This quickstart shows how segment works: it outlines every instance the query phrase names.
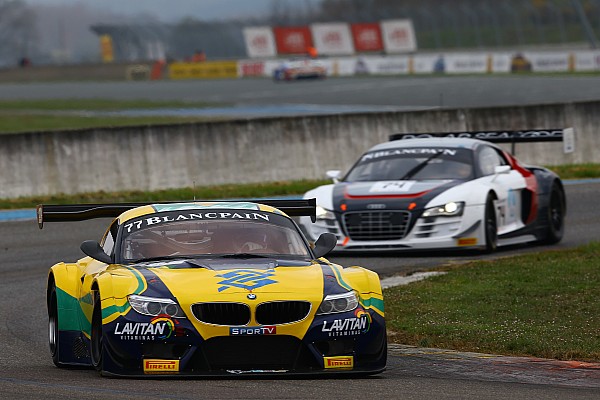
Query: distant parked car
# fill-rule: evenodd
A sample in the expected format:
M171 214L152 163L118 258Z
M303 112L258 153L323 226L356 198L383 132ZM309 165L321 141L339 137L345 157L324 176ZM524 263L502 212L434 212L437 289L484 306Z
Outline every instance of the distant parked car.
M543 167L524 165L512 155L490 141L505 142L562 140L563 130L496 132L446 134L453 137L438 137L445 134L395 135L392 141L376 145L364 153L343 177L336 171L329 171L328 175L335 182L306 192L304 198L317 198L317 220L315 224L307 217L300 217L300 225L309 239L315 240L321 234L327 232L335 234L338 240L334 251L461 249L479 249L492 253L497 246L530 242L555 243L563 239L566 198L561 180L557 174Z
M273 72L273 79L276 81L289 81L305 79L322 79L326 77L327 73L326 67L318 60L307 58L300 59L295 59L282 62Z

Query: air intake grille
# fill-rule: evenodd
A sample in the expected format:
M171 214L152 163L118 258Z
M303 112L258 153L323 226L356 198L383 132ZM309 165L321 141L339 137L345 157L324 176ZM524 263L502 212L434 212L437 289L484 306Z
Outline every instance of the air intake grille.
M260 304L256 310L256 321L262 325L273 325L290 323L302 320L309 314L311 307L311 303L304 301L282 301L280 302L272 302Z
M372 212L353 212L344 214L344 222L347 234L353 240L373 241L382 240L398 240L405 237L410 219L410 212L380 211L374 211Z
M301 348L301 341L294 337L282 335L265 335L261 336L237 337L216 337L207 340L202 348L211 369L283 369L293 369Z
M211 324L222 325L232 325L237 326L246 325L250 320L250 310L248 306L240 303L201 303L192 305L192 311L194 315L199 321Z

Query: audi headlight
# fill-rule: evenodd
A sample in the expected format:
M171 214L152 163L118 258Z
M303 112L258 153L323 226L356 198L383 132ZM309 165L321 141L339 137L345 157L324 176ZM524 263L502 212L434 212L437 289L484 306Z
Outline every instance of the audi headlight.
M319 220L335 220L335 216L333 212L326 209L321 206L317 205L316 208L316 218Z
M350 311L355 309L358 305L358 295L354 292L347 292L347 293L332 295L327 295L321 304L317 311L317 315L340 313Z
M169 315L170 317L177 318L184 318L185 314L176 302L170 299L158 298L154 298L136 295L130 295L128 298L129 303L135 311L143 315L156 316L163 314Z
M464 208L464 202L450 202L440 206L434 207L427 209L423 212L422 217L432 217L455 216L459 216L463 214Z

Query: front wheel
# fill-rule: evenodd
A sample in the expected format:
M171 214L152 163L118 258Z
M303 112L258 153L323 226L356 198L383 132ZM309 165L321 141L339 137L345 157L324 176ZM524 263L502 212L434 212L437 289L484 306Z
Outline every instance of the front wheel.
M497 248L498 235L497 232L497 224L495 208L494 203L494 197L491 195L489 195L486 202L484 217L485 240L485 244L484 253L490 253L494 252Z
M55 284L52 281L48 299L48 332L49 346L53 362L58 367L65 367L59 360L59 340L60 334L58 322L58 307Z
M103 369L104 345L103 338L101 304L99 292L95 290L94 299L94 305L91 326L91 361L94 368L101 373Z

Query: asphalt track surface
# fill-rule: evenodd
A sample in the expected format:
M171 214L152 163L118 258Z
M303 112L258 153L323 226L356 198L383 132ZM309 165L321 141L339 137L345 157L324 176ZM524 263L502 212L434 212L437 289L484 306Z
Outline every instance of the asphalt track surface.
M87 369L60 370L52 364L47 344L47 319L44 299L46 274L49 267L57 261L73 261L82 256L77 247L82 240L99 238L108 221L98 220L67 224L62 223L48 224L41 232L33 220L0 222L0 317L0 392L5 399L139 399L311 399L392 398L425 399L600 399L600 365L458 352L390 345L387 372L369 378L305 379L138 380L100 378L94 371ZM556 246L521 246L504 249L485 259L529 252L573 247L600 238L600 215L596 206L600 185L597 181L566 185L569 209L565 239ZM347 265L362 265L378 271L382 277L432 269L448 263L458 263L484 257L478 254L406 254L331 256L332 260ZM588 93L599 90L598 79L593 82L586 78L572 78L588 86ZM76 85L73 93L53 87L68 98L83 88ZM18 92L41 95L43 91L24 89ZM114 99L129 91L121 86ZM538 78L547 83L564 78ZM457 78L458 86L473 78ZM0 86L0 97L6 96L6 88ZM377 86L388 79L373 79ZM516 78L508 78L498 78L500 83ZM283 87L296 89L296 83ZM557 90L554 94L560 97L563 93ZM299 84L297 90L305 90Z
M52 363L47 344L47 320L45 304L45 279L49 267L59 261L73 261L83 256L77 247L85 239L99 239L108 221L101 219L75 223L48 223L40 232L34 220L1 222L0 227L1 258L0 269L0 313L2 320L0 327L0 390L4 398L19 399L41 398L50 399L179 399L198 398L221 399L313 399L318 398L347 399L367 396L372 398L447 399L598 399L600 395L600 364L591 364L499 356L397 346L390 346L387 371L374 377L334 379L286 379L140 380L100 378L94 370L84 369L65 370L56 368ZM596 211L597 195L600 191L600 182L566 185L569 207L565 240L555 246L520 247L501 250L486 259L527 252L572 247L600 237L600 214ZM483 257L478 255L413 255L391 254L384 256L329 257L334 261L349 265L362 265L376 270L383 276L427 270L449 263L457 263Z
M275 83L267 79L124 82L76 82L9 84L0 85L0 99L25 99L86 98L199 101L245 105L259 105L263 106L293 104L352 106L357 110L364 106L369 109L375 106L396 107L400 109L415 109L443 107L473 107L502 106L600 100L600 76L509 76L403 77L351 78L336 78L314 81Z

